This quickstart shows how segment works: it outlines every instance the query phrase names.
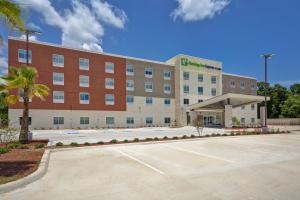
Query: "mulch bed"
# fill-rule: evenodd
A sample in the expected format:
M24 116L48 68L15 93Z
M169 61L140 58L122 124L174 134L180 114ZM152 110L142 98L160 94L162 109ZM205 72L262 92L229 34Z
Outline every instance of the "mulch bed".
M4 184L8 182L16 180L26 176L32 173L37 169L44 152L45 148L41 148L37 149L35 147L36 144L40 144L42 143L46 148L47 142L48 141L33 141L28 144L25 145L28 146L28 149L11 149L8 153L2 154L0 154L0 184ZM0 146L5 146L5 144L1 144Z

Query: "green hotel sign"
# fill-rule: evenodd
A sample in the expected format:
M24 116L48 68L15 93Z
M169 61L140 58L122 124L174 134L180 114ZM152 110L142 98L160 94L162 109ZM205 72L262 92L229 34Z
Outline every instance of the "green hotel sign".
M185 58L181 58L181 65L184 66L189 66L189 65L197 67L205 67L205 65L201 63L192 61L188 60L190 59Z

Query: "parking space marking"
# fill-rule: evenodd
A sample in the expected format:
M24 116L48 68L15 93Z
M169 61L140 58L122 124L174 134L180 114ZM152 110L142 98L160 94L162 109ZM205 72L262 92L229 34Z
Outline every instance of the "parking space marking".
M188 153L194 154L199 156L211 158L215 159L220 160L231 163L236 163L238 162L234 161L222 158L215 156L210 155L203 153L198 152L191 150L186 149L178 147L176 147L169 145L164 144L164 146L165 146L172 149Z
M165 173L158 169L138 159L120 150L116 148L113 148L113 150L121 154L126 157L131 159L141 164L146 167L151 169L156 172L162 175L166 174Z

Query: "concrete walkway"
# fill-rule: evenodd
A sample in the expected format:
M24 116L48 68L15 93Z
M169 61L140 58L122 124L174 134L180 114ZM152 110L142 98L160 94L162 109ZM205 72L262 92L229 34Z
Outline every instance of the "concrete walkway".
M226 199L230 200L253 199L259 199L296 200L300 199L300 132L286 135L271 135L228 137L212 138L148 144L137 144L79 148L71 150L55 152L51 154L48 171L44 177L37 181L13 192L2 194L1 199L6 200L21 200L25 199L38 200L50 200L54 199L73 200L85 199L94 200L142 200L162 200L171 200Z

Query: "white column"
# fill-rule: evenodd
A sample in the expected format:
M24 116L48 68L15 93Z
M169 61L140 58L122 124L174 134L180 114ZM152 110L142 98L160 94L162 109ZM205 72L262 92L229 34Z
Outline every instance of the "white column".
M260 109L260 118L261 126L263 127L265 123L265 106L261 106Z
M225 105L224 121L225 128L231 128L232 126L232 105Z

